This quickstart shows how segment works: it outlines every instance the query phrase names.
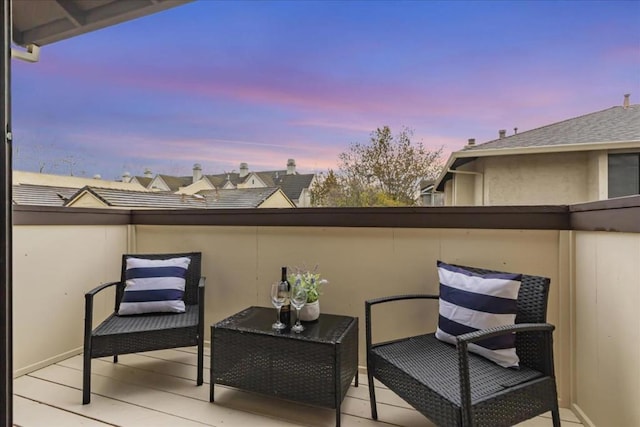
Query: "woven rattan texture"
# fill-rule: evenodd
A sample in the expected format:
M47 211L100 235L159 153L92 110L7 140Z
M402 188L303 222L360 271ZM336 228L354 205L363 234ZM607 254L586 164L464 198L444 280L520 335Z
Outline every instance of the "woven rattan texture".
M373 350L376 360L387 361L400 370L411 372L412 376L423 386L435 390L437 394L456 405L460 406L460 380L458 370L458 356L455 346L439 341L432 333L385 345L376 346ZM472 404L488 395L499 392L506 387L510 387L543 376L540 372L524 367L518 370L512 369L505 369L487 359L470 353L469 360Z
M292 338L288 337L233 329L233 317L212 327L212 375L215 384L222 384L250 391L334 409L343 399L350 384L357 372L357 319L345 317L344 326L335 328L342 332L333 340Z
M374 345L367 349L368 374L378 379L438 426L509 426L553 409L554 425L559 426L556 386L553 371L552 339L550 333L536 332L521 332L516 335L516 350L520 359L520 370L506 369L472 353L468 355L468 378L470 386L470 406L466 410L461 391L461 373L466 373L456 347L435 339L433 333ZM547 301L550 281L546 278L524 275L518 297L518 312L515 323L546 323ZM372 321L368 315L365 320L367 329L367 339L370 343ZM496 271L460 266L478 273L492 273ZM372 400L372 416L376 418L374 389L370 389ZM367 314L371 304L384 304L383 298L366 303ZM403 298L414 298L418 296L404 296Z
M543 377L523 387L516 387L505 390L505 393L474 405L473 415L474 425L479 426L489 426L494 427L507 426L511 426L541 414L541 407L546 408L543 413L557 405L555 387L555 383L550 377Z
M135 353L140 352L179 347L194 346L198 344L197 335L197 326L186 328L175 328L171 329L140 332L94 337L92 341L91 357L93 358L121 354Z
M124 316L112 315L107 319L93 331L94 337L98 336L159 330L164 330L170 328L180 328L196 326L198 323L198 306L186 306L186 313L158 313L128 316Z
M186 306L186 312L182 314L156 314L129 316L118 316L113 314L93 331L91 356L94 358L116 354L123 354L186 346L197 345L198 306Z

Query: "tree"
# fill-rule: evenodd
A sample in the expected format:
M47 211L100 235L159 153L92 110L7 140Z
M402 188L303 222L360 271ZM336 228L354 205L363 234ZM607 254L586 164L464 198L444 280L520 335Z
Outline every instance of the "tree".
M441 168L442 147L434 151L426 150L420 142L416 143L412 142L413 132L405 127L395 137L387 125L371 133L369 144L356 143L349 146L349 151L339 154L339 169L337 173L331 170L326 178L319 180L312 190L312 203L317 206L414 206L418 200L421 180L436 178Z

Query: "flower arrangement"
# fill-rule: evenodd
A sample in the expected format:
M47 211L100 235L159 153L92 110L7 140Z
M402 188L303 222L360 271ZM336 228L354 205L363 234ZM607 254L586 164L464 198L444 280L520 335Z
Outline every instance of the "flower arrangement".
M328 280L321 278L321 274L317 271L318 267L317 264L312 271L304 269L295 268L289 270L292 271L288 275L287 279L292 286L299 284L307 291L307 303L312 303L318 300L319 296L322 294L321 289L322 286L329 283Z

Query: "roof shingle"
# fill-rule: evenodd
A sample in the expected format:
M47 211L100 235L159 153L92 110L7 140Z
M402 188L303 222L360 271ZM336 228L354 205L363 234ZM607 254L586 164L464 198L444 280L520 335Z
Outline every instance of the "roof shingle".
M474 146L466 146L463 151L478 151L488 149L539 147L592 143L621 142L640 141L640 103L626 107L618 106L555 123Z

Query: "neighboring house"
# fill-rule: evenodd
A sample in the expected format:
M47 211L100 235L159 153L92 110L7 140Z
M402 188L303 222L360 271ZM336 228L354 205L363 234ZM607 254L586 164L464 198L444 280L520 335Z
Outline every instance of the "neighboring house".
M139 209L223 209L246 208L291 208L295 206L279 188L242 189L226 190L210 190L195 194L179 194L171 192L149 191L134 191L88 187L83 187L70 197L64 206L71 207L104 208Z
M618 106L527 131L507 136L505 131L500 131L500 138L477 146L472 139L463 150L452 153L435 185L437 191L444 192L445 205L513 205L572 204L624 196L640 194L640 104L630 105L626 94L623 106Z
M421 182L420 189L420 205L425 206L444 206L444 194L436 191L435 185L435 181L431 180L425 180Z
M67 200L77 192L79 188L26 184L20 184L12 186L12 204L17 205L57 206L64 206Z
M12 179L14 185L27 184L45 186L53 186L79 189L85 186L92 186L106 188L116 188L133 190L138 191L145 191L145 187L136 182L128 182L105 180L98 177L92 178L49 174L21 171L13 171Z
M185 177L179 177L161 174L157 174L151 181L147 186L147 189L154 191L165 191L176 192L183 188L193 183L193 178L189 176Z
M212 175L202 175L200 165L194 165L194 173L192 178L186 177L175 177L175 183L191 181L191 183L176 190L170 190L186 194L195 194L204 190L215 189L240 189L276 187L281 189L288 198L298 207L307 207L311 205L310 194L310 189L315 181L315 174L301 174L296 171L295 159L289 159L285 170L250 172L247 163L240 163L239 172L234 172ZM166 178L153 184L169 192L169 185L160 183L166 183ZM162 175L158 177L167 177Z
M35 172L13 171L12 204L17 205L62 206L81 188L88 186L146 192L147 190L137 182L127 182L103 180L99 178L87 178L71 176L36 173Z
M131 176L129 172L125 172L122 177L122 182L129 182L136 183L146 188L150 188L150 185L153 180L153 175L150 169L146 168L143 176Z

